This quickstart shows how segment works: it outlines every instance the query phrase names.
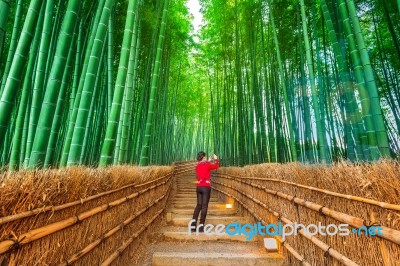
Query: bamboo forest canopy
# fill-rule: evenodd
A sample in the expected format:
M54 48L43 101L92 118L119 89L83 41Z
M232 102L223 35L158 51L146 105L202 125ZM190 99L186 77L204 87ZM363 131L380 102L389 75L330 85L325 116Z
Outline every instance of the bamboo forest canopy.
M60 167L76 165L103 166L114 164L168 164L174 161L193 159L199 150L219 154L224 165L242 165L254 163L299 161L305 163L329 163L340 160L367 161L399 157L400 150L400 0L199 0L204 21L198 32L193 29L191 15L185 0L64 0L0 0L0 164L10 170L41 167Z

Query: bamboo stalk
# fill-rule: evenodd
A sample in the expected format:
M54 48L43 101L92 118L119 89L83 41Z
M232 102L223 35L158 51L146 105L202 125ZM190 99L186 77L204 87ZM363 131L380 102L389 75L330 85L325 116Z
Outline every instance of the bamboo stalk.
M314 191L316 191L329 195L347 199L361 202L381 207L381 208L393 210L400 211L400 205L393 204L385 202L382 202L366 198L351 195L343 194L331 191L310 186L308 186L288 181L284 180L268 178L244 177L239 177L231 175L225 174L216 174L220 177L226 178L239 179L239 180L238 181L243 183L240 179L246 179L266 181L277 182L291 185L307 189Z
M55 206L46 206L23 212L16 214L3 217L0 218L0 225L3 224L14 221L33 216L41 213L50 212L48 211L55 212L61 210L81 204L83 204L90 201L113 193L118 192L127 188L134 187L140 187L160 180L172 175L170 172L169 174L151 181L138 185L133 184L129 184L119 188L104 192L82 199L67 203Z
M92 209L74 216L55 223L50 224L39 228L31 230L21 235L15 240L7 240L0 242L0 255L12 249L16 246L20 246L41 238L64 229L75 224L96 214L103 212L112 207L120 205L125 202L138 196L154 188L163 185L169 181L165 181L151 187L138 192L133 193L128 196L121 198L106 204L93 208Z
M313 236L304 233L302 229L297 232L299 232L305 237L311 241L317 246L325 252L326 252L334 258L341 262L345 265L350 266L357 266L358 264L354 262L334 249L318 239ZM227 186L227 185L216 181L212 181L222 186L230 187L230 188L247 197L247 194L231 186ZM281 220L286 223L293 224L290 220L282 216L278 213L274 211L273 212L274 216L281 217ZM227 195L232 197L244 206L245 206L238 198L234 196L224 192L223 191L216 188L213 188ZM270 212L270 208L267 208L266 205L257 200L256 204L257 203L262 203L260 204Z

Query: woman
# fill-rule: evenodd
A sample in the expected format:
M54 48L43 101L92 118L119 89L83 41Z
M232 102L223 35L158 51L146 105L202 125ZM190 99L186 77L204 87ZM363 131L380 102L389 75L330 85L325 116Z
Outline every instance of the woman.
M199 227L199 232L204 232L204 227L203 229L207 213L211 190L210 179L210 171L219 168L219 163L218 159L216 155L211 155L209 161L207 161L206 153L202 151L197 154L197 159L198 163L196 167L196 173L198 181L197 182L196 195L197 193L197 204L194 210L193 219L195 220L192 224L192 228L196 228L197 224L198 216L201 210L200 224L203 225ZM215 161L213 164L210 162L213 158ZM192 229L193 232L197 229Z

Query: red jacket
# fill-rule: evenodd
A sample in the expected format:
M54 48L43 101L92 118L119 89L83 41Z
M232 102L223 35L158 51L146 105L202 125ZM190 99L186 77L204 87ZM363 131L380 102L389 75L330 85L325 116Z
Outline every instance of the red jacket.
M205 186L210 187L211 185L209 179L210 181L210 171L213 170L217 169L219 166L219 161L217 160L216 159L214 164L212 164L208 161L202 161L197 164L196 168L196 172L198 181L197 186Z

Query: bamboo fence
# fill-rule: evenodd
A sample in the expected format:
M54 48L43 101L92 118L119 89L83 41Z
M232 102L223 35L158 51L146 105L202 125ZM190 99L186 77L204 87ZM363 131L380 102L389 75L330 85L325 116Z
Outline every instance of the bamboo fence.
M182 163L172 167L117 167L112 167L106 170L88 169L83 168L68 170L39 171L18 173L1 179L4 191L1 195L6 203L2 205L3 213L9 214L0 218L0 265L38 265L42 264L51 265L70 265L74 263L81 265L108 265L112 262L121 265L128 265L132 263L132 259L139 256L137 249L138 245L145 245L148 241L148 226L158 227L165 222L163 215L174 176L188 172L187 164ZM47 206L31 195L44 192L51 196L51 200L45 202L57 202L62 203ZM80 195L78 199L67 201L68 197L60 186L68 189L75 195ZM8 198L11 185L14 185L14 196L18 198L12 201ZM58 182L59 186L51 186L42 181L47 178L51 184ZM33 199L27 206L23 198L27 194L29 199ZM16 202L24 203L9 210L11 205ZM83 183L93 186L82 187ZM31 193L30 188L37 191ZM15 184L19 185L16 190Z
M220 168L212 179L214 188L223 197L233 199L242 211L250 214L257 220L264 224L277 223L287 224L300 223L306 225L320 223L325 226L329 224L349 224L349 229L367 229L371 226L381 226L382 235L370 236L351 234L347 236L323 236L319 235L311 236L299 229L297 236L288 236L282 244L288 265L396 265L400 259L400 216L398 203L400 198L399 162L384 162L376 164L363 164L357 165L341 164L331 167L305 167L297 164L281 165L258 165L241 168Z

